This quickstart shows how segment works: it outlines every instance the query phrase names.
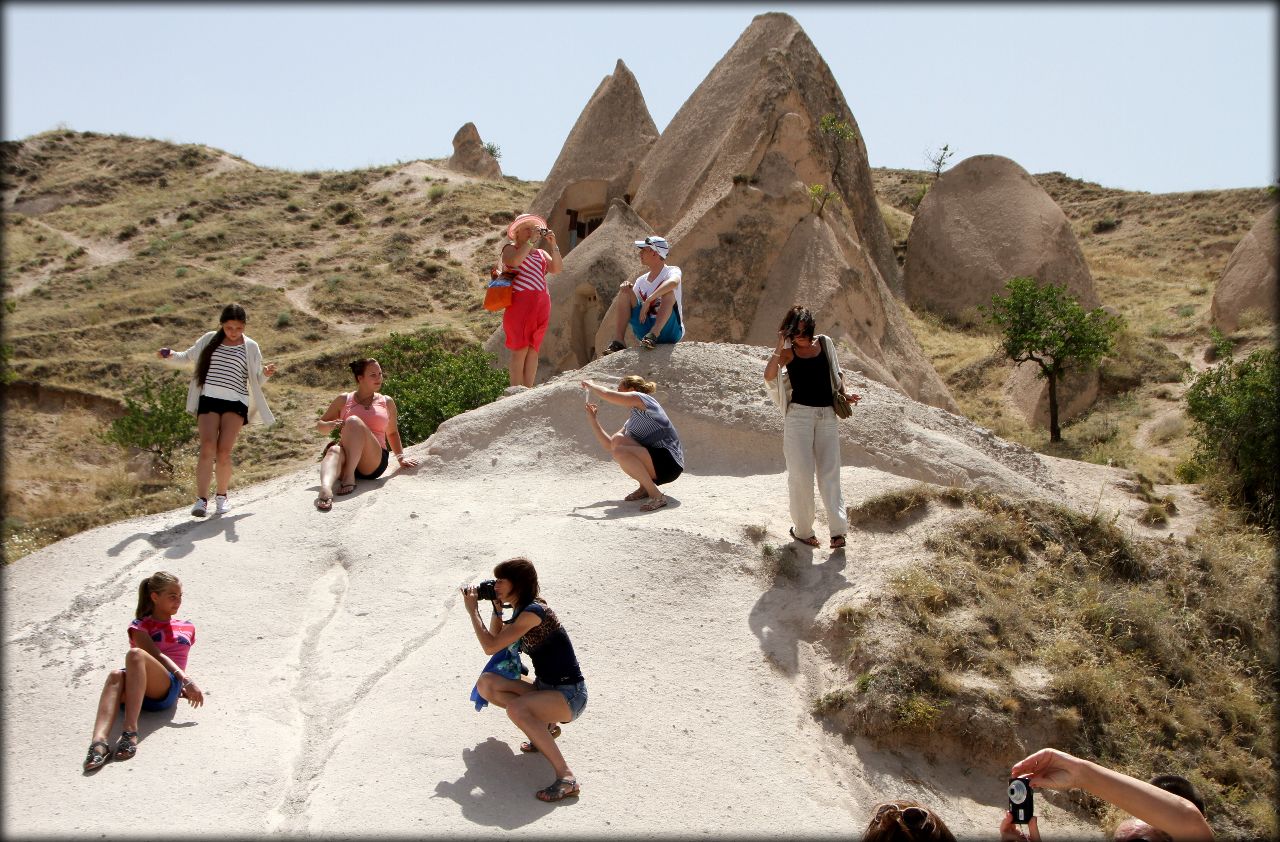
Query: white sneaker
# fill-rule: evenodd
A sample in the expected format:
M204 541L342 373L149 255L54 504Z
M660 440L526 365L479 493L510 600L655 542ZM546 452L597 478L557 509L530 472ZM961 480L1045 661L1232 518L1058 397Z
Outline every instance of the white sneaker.
M216 513L220 515L226 513L231 507L229 503L227 495L215 495L216 509Z
M207 513L207 501L203 498L197 498L191 510L191 514L196 517L205 517Z

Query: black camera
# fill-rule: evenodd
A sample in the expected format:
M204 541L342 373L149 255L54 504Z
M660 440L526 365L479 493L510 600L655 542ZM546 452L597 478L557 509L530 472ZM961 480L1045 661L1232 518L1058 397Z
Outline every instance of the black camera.
M551 232L551 229L543 227L537 229L537 233L541 236L545 236Z
M482 580L477 587L477 595L478 599L483 600L494 601L498 599L495 591L496 579Z
M1034 814L1033 792L1029 776L1010 779L1008 790L1009 807L1014 823L1019 824L1028 824Z

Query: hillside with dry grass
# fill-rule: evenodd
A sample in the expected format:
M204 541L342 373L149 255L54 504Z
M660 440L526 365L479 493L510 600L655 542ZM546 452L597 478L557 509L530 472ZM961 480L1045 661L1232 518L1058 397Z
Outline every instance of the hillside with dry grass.
M1162 194L1117 190L1052 172L1034 176L1069 217L1104 305L1124 318L1126 325L1112 354L1102 361L1100 399L1088 413L1063 426L1064 442L1050 446L1047 430L1032 428L1006 400L1002 388L1008 367L998 354L997 339L976 311L957 319L944 319L927 311L909 312L909 323L965 415L1005 438L1053 455L1130 468L1157 483L1176 482L1178 466L1188 458L1193 444L1181 399L1188 374L1204 369L1213 359L1216 344L1208 318L1213 289L1233 249L1276 198L1266 187ZM900 257L904 255L911 216L933 174L916 170L874 169L873 180ZM1274 326L1252 322L1227 338L1239 356L1252 348L1275 343Z
M337 392L350 387L344 361L397 333L436 328L451 347L474 344L493 332L500 318L482 309L481 271L496 258L503 226L526 206L539 184L514 180L482 181L446 169L441 161L420 161L351 172L289 172L265 169L204 146L55 130L3 147L5 341L19 386L5 395L5 557L10 560L58 538L101 523L182 505L191 494L194 454L179 460L173 480L125 460L118 448L97 440L126 389L146 371L161 373L154 352L163 345L184 348L216 324L221 305L238 300L249 312L248 331L280 369L270 386L270 402L280 422L269 429L247 427L237 447L235 484L242 486L313 462L323 441L310 424Z
M504 224L525 208L540 182L481 180L448 170L440 160L423 160L347 172L291 172L267 169L206 146L56 129L3 147L5 342L19 386L6 395L4 554L9 559L95 524L183 505L191 493L194 453L178 460L176 477L163 476L96 437L118 409L122 393L146 371L161 372L153 354L162 344L183 347L214 326L222 304L239 300L250 313L249 333L280 368L269 389L277 426L247 428L236 451L236 484L254 482L312 463L322 441L309 422L349 380L339 362L378 345L391 334L434 329L454 348L484 340L500 320L480 307L482 272L495 258ZM928 312L908 313L910 326L967 416L1006 438L1058 455L1134 468L1157 482L1171 482L1190 445L1180 399L1185 371L1204 365L1210 292L1234 245L1271 200L1264 188L1160 195L1114 190L1052 173L1036 176L1072 220L1104 302L1126 317L1128 327L1114 355L1103 363L1103 398L1090 414L1065 427L1065 443L1049 449L1046 432L1030 428L1001 395L1005 365L993 354L995 340L976 317L947 323ZM880 169L872 170L882 210L901 252L926 172ZM1268 340L1268 329L1254 325L1233 337L1242 345Z

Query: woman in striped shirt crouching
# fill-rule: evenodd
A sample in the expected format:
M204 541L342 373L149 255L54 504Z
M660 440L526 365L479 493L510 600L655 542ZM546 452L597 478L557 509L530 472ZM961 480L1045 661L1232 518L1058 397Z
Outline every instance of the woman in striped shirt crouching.
M605 432L597 417L598 406L587 400L585 408L597 440L627 475L637 480L639 487L625 497L628 502L649 498L640 507L642 511L652 511L667 505L667 499L657 487L674 481L684 471L684 456L678 433L663 409L653 396L657 384L637 375L626 375L615 390L601 386L589 380L580 382L589 397L593 393L610 403L630 408L631 414L620 430L611 436Z
M197 416L200 446L197 468L197 498L191 512L196 518L207 515L209 487L216 469L217 486L216 513L221 514L229 510L228 493L232 467L231 453L241 427L246 423L257 422L269 425L275 421L261 389L266 379L275 373L275 364L263 364L261 352L256 342L244 334L247 316L243 307L234 303L223 308L220 318L220 330L207 332L187 351L177 351L162 347L158 352L161 359L176 367L196 366L188 389L187 412Z

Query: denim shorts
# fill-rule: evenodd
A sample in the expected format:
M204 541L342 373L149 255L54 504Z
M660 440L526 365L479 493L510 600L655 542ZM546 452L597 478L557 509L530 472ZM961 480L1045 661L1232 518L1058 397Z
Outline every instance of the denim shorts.
M539 679L534 680L534 689L541 691L552 690L560 692L565 698L571 712L571 721L576 720L587 704L588 694L585 681L567 684L549 684Z
M144 695L141 710L146 711L162 711L174 706L177 702L181 692L181 681L174 672L169 673L170 683L169 692L161 699L156 699ZM122 700L120 707L124 710L125 704ZM125 670L118 670L124 673Z

